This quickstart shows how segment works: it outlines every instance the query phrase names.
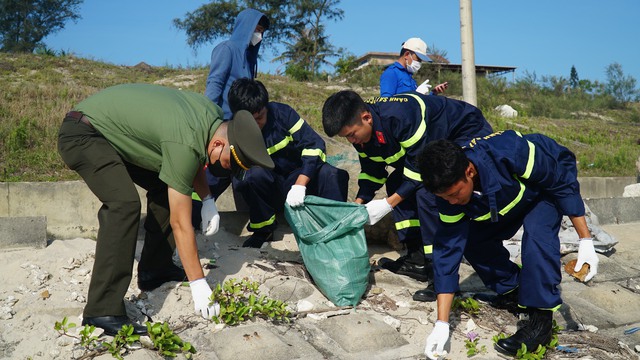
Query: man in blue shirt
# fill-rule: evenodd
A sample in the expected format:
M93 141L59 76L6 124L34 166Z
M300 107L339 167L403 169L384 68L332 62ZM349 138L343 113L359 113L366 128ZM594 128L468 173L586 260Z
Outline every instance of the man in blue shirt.
M437 207L440 219L434 241L434 277L437 296L437 321L432 332L428 337L425 352L430 359L440 356L449 337L449 314L455 293L459 288L458 268L464 256L488 288L498 293L498 297L516 298L519 307L528 311L530 320L512 336L498 341L496 347L498 351L514 356L524 343L529 351L535 351L539 345L545 346L551 339L553 314L562 303L558 286L561 280L559 230L564 214L569 217L580 239L576 272L587 262L590 266L585 282L597 274L598 260L585 218L584 204L580 195L575 155L570 151L544 135L536 134L522 135L514 131L505 131L474 139L463 148L453 142L442 140L429 143L420 154L418 161L424 186L437 196ZM522 241L521 266L512 262L503 241L512 237L521 226L525 229Z
M215 47L211 54L210 70L206 82L205 95L216 104L221 107L224 113L224 120L229 120L232 116L228 103L228 91L234 81L240 78L255 78L257 74L257 60L263 34L270 26L269 19L262 13L253 9L245 9L237 16L230 39L222 42Z
M464 102L443 97L429 96L413 92L390 97L377 98L365 101L356 92L345 90L332 95L324 102L322 118L325 133L329 136L339 135L351 142L359 155L361 170L358 180L359 188L355 202L367 205L371 225L392 211L399 239L407 247L407 254L394 261L387 258L380 259L377 264L392 272L408 276L420 281L429 281L431 277L432 243L438 217L434 195L426 191L422 185L416 161L420 149L430 140L446 138L463 144L475 137L490 134L493 130L478 108ZM425 289L414 294L414 300L433 301L433 293ZM388 198L374 200L376 192L385 184ZM395 168L389 174L388 167Z
M416 91L426 95L429 91L430 85L428 85L429 80L418 86L413 76L421 67L422 63L431 61L427 55L427 47L425 42L419 38L410 38L402 44L400 56L396 62L388 66L382 74L380 78L380 97L389 97L397 94ZM431 94L436 95L445 91L449 84L445 82L436 86Z
M304 196L308 194L343 202L347 200L349 174L345 171L326 163L325 142L300 116L296 111L286 104L270 102L267 90L261 82L246 78L235 80L229 92L229 104L232 111L246 110L252 114L261 130L267 150L275 165L273 169L264 169L256 167L249 170L242 179L233 178L234 189L242 195L249 207L250 221L246 229L254 233L244 242L243 247L261 247L263 243L273 240L273 231L277 227L276 212L282 211L285 201L292 207L304 205Z

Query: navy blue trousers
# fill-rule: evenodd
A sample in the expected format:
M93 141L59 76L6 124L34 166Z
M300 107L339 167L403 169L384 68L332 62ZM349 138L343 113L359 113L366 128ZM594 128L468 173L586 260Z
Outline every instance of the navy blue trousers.
M473 222L469 231L469 236L465 249L464 255L487 287L500 295L518 287L519 289L519 304L528 307L551 309L562 303L559 287L561 279L560 246L559 233L562 216L553 202L547 199L542 199L532 205L529 211L517 220L501 219L500 223L482 222ZM503 245L503 240L509 240L522 225L524 230L521 246L522 268L509 260L509 252Z

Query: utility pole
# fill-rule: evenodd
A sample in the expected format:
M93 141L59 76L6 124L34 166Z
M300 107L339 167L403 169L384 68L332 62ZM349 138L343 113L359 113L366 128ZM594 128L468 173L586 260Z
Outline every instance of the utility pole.
M472 0L460 0L460 29L461 43L462 65L462 76L463 100L477 107L476 75L475 68L474 42L473 31L472 6Z

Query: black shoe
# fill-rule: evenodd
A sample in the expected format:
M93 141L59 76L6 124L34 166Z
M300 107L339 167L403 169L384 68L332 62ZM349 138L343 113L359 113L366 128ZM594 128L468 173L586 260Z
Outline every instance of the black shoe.
M525 309L518 306L518 288L508 292L509 293L501 294L477 293L472 296L477 301L491 306L497 309L503 309L515 314L523 312Z
M511 355L516 355L522 344L525 344L528 352L535 352L539 345L546 346L550 341L552 336L553 318L553 312L550 310L532 309L529 317L529 321L513 335L504 339L498 340L495 347L500 352Z
M437 295L434 290L433 285L434 284L429 284L427 287L421 290L416 291L413 295L413 300L416 301L427 302L431 302L436 301L437 297Z
M172 281L186 281L187 277L185 271L181 268L172 264L170 266L157 270L138 271L138 288L143 291L150 291L155 289L167 282Z
M265 242L269 242L273 241L273 232L255 232L243 243L242 247L260 248L263 244Z
M388 270L394 273L407 276L422 282L426 282L433 277L433 266L431 260L424 259L424 255L420 254L420 259L415 259L417 256L406 255L394 260L384 257L379 259L377 263L380 267Z
M143 335L147 334L147 327L133 322L126 316L102 316L100 317L85 317L82 321L82 325L92 325L98 328L102 328L105 334L112 336L117 335L118 331L121 330L124 325L129 325L133 326L134 331L133 332L134 334Z

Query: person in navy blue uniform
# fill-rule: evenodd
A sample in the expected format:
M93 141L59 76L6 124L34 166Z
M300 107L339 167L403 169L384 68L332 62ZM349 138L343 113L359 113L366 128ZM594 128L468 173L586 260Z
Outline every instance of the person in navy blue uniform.
M276 212L282 211L285 201L292 207L302 206L306 194L343 202L347 200L349 175L345 170L336 168L326 162L326 147L324 141L293 108L285 104L270 101L267 90L261 82L246 78L235 80L229 91L229 104L233 113L243 109L251 112L262 132L267 150L275 165L275 169L265 171L256 167L247 171L243 179L233 179L234 189L240 193L249 206L250 220L247 229L254 233L244 242L243 247L261 247L264 242L273 241L273 231L277 227Z
M366 204L369 215L369 223L373 225L392 210L400 241L407 247L407 254L394 261L387 258L379 259L378 265L393 272L411 277L420 281L429 281L431 274L432 243L437 221L437 212L434 195L428 192L422 187L416 161L419 150L430 140L446 138L463 144L475 137L492 133L492 129L479 109L467 103L443 97L429 96L414 92L388 97L382 97L364 101L355 91L345 90L333 94L325 101L322 114L324 131L331 137L338 135L345 138L352 143L359 155L361 170L358 180L359 189L354 202ZM415 300L434 301L436 296L426 289L413 294ZM374 200L375 193L385 184L388 198ZM389 174L388 167L395 168Z
M516 300L519 307L529 313L529 321L513 335L496 343L496 350L514 356L524 343L529 351L535 351L539 345L545 346L551 340L553 312L562 304L559 286L561 280L559 231L563 215L569 217L580 239L576 272L587 262L591 267L584 281L589 281L597 272L598 260L586 221L584 204L580 194L575 154L546 136L538 134L522 135L514 131L503 131L472 140L463 148L453 142L442 140L429 143L419 155L418 164L424 186L436 195L440 220L434 241L434 279L437 296L437 321L431 334L427 337L425 353L432 360L442 353L449 336L449 314L455 293L459 288L458 268L464 256L488 288L498 294L496 298L510 297ZM503 241L512 237L522 225L524 232L521 248L521 266L511 261L508 250L503 246Z

